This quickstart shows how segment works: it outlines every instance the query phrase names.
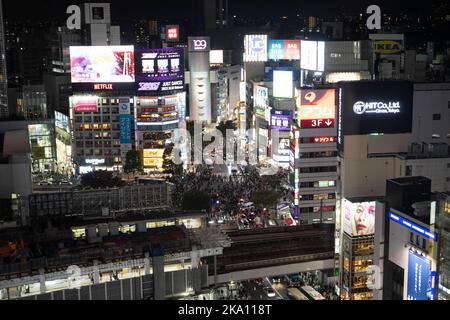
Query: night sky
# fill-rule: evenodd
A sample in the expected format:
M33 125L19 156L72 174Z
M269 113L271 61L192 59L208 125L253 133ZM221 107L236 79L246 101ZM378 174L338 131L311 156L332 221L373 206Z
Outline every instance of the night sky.
M295 0L230 0L230 14L250 17L278 15L288 15L292 16L295 14L320 16L333 14L344 10L353 13L364 12L369 4L379 4L384 11L388 13L400 12L412 13L423 12L430 8L430 3L443 0L435 0L427 1L428 5L421 7L415 1L399 0ZM190 13L192 0L118 0L102 1L98 0L93 2L108 2L112 4L112 19L121 21L136 18L154 18L169 19L186 18L186 13ZM54 16L59 20L64 20L66 7L71 4L81 4L89 1L65 0L45 0L39 1L3 0L4 17L9 20L16 20L29 19L42 21Z

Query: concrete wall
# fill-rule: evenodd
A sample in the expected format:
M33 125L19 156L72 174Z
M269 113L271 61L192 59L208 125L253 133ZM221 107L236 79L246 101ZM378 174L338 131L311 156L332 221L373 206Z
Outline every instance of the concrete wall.
M346 198L369 196L384 196L386 191L386 179L401 177L399 168L394 157L372 158L367 157L369 154L392 153L407 152L408 147L411 138L411 134L394 134L396 135L373 136L345 136L345 152L341 169L342 191L342 196Z
M413 111L413 142L444 142L448 143L450 141L447 135L450 137L450 83L440 83L436 84L415 84ZM441 120L433 120L433 114L441 114ZM432 139L432 134L437 134L441 137L437 139Z

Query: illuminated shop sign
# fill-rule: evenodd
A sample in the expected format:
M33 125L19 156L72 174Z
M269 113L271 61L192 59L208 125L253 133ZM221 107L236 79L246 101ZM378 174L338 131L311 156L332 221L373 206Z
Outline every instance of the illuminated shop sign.
M422 227L409 220L391 212L389 212L389 219L415 232L420 234L425 237L434 241L437 242L437 233L434 232L434 233L430 230Z
M301 90L297 101L298 111L298 116L299 124L302 129L313 128L334 128L336 115L336 93L334 89L326 89L322 90Z
M385 54L396 54L400 53L403 49L403 44L400 42L388 40L383 40L385 41L375 41L373 44L374 53Z
M269 55L269 59L274 60L300 60L300 40L269 40L269 48L268 53Z
M78 97L72 97L72 105L75 113L89 113L93 112L93 113L97 112L98 104L98 97L80 96Z
M93 87L94 90L113 90L113 84L94 84Z
M245 50L244 57L244 62L267 62L268 58L267 52L268 50L268 35L246 35L244 43Z
M337 141L336 137L312 137L309 142L312 143L333 143Z
M289 131L290 130L291 116L290 112L277 111L273 111L271 116L270 127L273 130L285 131Z
M350 82L340 82L339 86L341 90L339 101L340 115L340 128L339 130L341 135L363 135L377 133L391 134L410 133L412 130L413 108L413 83L406 81L352 81Z
M353 109L354 113L360 115L371 113L380 113L389 114L387 113L393 114L400 113L401 107L400 102L365 102L359 101L354 104Z
M189 51L192 52L203 52L210 51L210 37L189 37L188 41L189 43Z
M170 25L166 26L167 40L176 42L179 41L180 34L179 33L179 26L177 25Z
M88 164L95 166L102 164L105 164L105 159L87 159L86 158L85 163Z

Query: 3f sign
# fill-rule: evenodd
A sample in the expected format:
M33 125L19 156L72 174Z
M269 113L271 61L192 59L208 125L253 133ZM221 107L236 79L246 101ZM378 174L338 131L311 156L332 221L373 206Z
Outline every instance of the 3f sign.
M70 15L67 20L66 24L68 29L71 30L80 30L81 28L81 10L79 6L75 5L71 5L67 8L66 13Z
M372 15L368 17L367 22L367 27L370 31L375 29L380 30L381 28L381 10L379 6L375 5L372 5L367 8L367 14L371 14Z

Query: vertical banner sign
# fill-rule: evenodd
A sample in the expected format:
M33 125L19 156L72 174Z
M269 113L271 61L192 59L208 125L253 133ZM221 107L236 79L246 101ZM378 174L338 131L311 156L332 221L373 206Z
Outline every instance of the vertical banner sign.
M119 99L119 117L120 135L121 151L122 163L125 163L126 158L126 154L132 149L132 116L130 110L130 101L128 97L123 99Z
M413 252L409 252L408 271L407 300L427 300L428 293L428 288L430 276L430 264L429 260Z

